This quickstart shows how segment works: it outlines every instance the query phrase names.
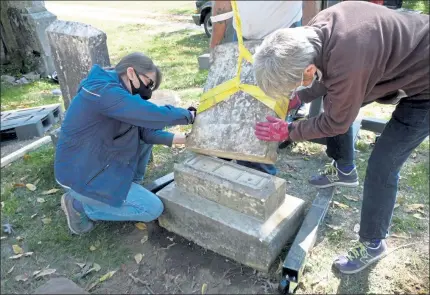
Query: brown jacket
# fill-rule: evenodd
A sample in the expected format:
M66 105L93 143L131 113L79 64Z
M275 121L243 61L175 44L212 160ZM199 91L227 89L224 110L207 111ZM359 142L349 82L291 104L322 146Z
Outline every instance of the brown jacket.
M314 27L322 42L322 47L316 46L320 54L314 64L322 71L322 81L314 83L311 89L299 91L299 97L305 102L309 102L322 95L326 94L323 105L325 112L311 119L293 123L292 130L290 136L293 141L299 141L332 136L345 133L356 118L362 105L371 102L384 98L391 101L394 97L405 96L412 97L418 94L429 94L429 16L398 12L379 5L360 1L345 1L322 11L309 22L308 26ZM430 94L423 97L430 99Z

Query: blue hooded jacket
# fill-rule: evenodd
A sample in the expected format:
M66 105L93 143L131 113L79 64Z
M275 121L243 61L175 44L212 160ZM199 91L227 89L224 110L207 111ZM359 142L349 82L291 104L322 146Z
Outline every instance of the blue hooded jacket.
M77 92L68 109L61 127L61 133L57 144L54 167L56 180L60 183L87 197L118 207L125 201L133 179L141 149L140 139L149 144L157 144L172 145L173 134L162 130L168 126L192 124L191 114L188 110L171 106L158 106L148 101L141 99L139 95L131 95L115 71L105 70L98 65L94 65L89 73L87 78L82 81Z

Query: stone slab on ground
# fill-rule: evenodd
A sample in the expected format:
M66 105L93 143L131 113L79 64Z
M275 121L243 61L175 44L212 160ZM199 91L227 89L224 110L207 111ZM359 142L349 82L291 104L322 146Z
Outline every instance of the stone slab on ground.
M265 121L267 115L276 116L275 112L253 97L239 90L229 98L198 114L186 144L188 149L198 153L232 159L266 163L276 163L278 143L259 141L254 134L254 127L257 121ZM238 48L237 43L225 43L214 48L214 59L209 71L208 77L204 90L204 93L218 85L231 79L236 75L237 67ZM241 83L256 85L253 69L250 63L243 61L242 66ZM245 46L253 53L261 41L246 41Z
M267 273L273 262L280 253L286 242L292 239L303 219L304 211L304 201L295 197L286 195L284 203L265 222L228 208L202 197L186 193L177 188L174 182L157 193L165 207L164 213L158 218L160 226L170 231L186 238L205 248L232 259L245 265Z
M230 162L215 158L206 156L198 155L180 164L175 164L175 177L176 185L182 192L200 196L229 208L259 219L263 221L267 220L272 214L284 201L286 190L286 180L272 176L268 174Z
M90 294L82 288L80 287L72 281L66 278L54 278L52 279L51 279L47 282L36 289L33 293L34 294Z
M68 21L61 21L57 20L48 27L46 31L50 45L55 67L57 73L64 102L65 109L69 107L70 102L76 94L79 85L82 79L85 78L91 68L95 63L102 67L106 67L110 66L110 62L106 40L107 38L105 33L89 25L81 23Z

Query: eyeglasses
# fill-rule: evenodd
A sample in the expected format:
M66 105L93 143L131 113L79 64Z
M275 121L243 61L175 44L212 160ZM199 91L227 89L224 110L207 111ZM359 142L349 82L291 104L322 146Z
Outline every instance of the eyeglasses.
M150 78L146 75L142 73L140 75L144 76L145 77L149 80L149 83L145 86L151 89L152 90L154 88L155 82ZM135 72L137 76L138 78L139 76L139 75L135 70Z

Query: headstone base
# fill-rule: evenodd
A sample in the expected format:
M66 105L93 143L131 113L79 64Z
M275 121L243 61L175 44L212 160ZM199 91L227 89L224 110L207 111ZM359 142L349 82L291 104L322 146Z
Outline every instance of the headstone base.
M302 221L304 214L304 201L295 197L286 195L284 203L264 222L255 218L228 208L202 197L185 193L176 187L174 182L157 193L163 202L165 209L164 213L159 217L159 224L164 228L188 239L203 247L260 271L267 272L273 262L280 253L286 242L292 238Z

